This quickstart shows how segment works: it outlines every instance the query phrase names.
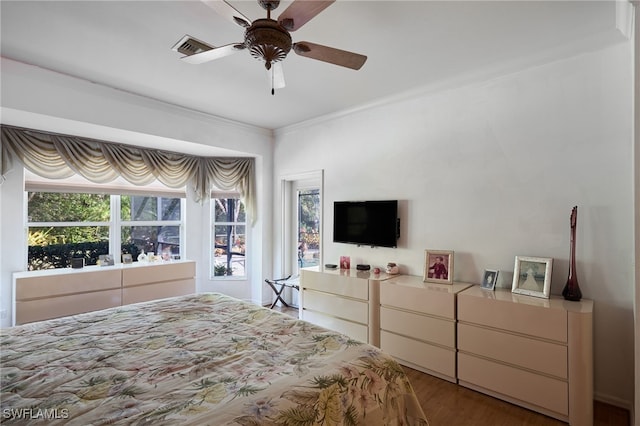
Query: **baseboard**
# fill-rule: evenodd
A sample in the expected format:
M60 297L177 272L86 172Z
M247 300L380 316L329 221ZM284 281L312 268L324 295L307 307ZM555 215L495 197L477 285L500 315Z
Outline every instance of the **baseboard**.
M633 413L633 403L630 401L608 395L596 392L594 392L594 400L613 406L627 410L630 414L632 419L634 418Z

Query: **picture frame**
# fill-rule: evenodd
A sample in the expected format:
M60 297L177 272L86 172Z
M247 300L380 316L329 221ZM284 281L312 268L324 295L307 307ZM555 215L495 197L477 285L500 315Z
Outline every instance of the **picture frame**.
M105 255L99 255L99 258L100 266L113 266L114 264L114 260L113 255L109 254Z
M495 290L496 283L499 275L499 270L485 269L483 275L483 279L481 284L481 288L486 290L493 291Z
M85 259L81 257L74 257L76 258L71 258L71 267L74 269L81 269L84 267L85 263Z
M340 256L340 269L344 269L348 270L351 268L350 263L350 256Z
M542 298L550 298L550 291L553 259L543 257L515 256L515 262L512 289L512 293L520 294Z
M132 255L130 254L122 254L122 263L125 264L130 264L133 262Z
M454 252L450 250L437 250L427 249L425 252L425 261L423 281L427 282L443 284L453 284Z

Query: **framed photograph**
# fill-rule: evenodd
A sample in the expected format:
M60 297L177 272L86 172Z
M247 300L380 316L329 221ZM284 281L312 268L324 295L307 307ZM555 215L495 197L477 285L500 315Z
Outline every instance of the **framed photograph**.
M83 268L85 264L85 259L83 258L78 258L80 257L76 258L72 258L71 261L71 267L75 269L79 269Z
M550 290L552 270L552 258L529 257L521 256L516 255L512 288L513 293L521 294L543 298L550 298Z
M481 288L484 289L493 291L495 288L499 273L499 270L494 270L484 269L483 279L481 284Z
M114 260L113 255L109 254L105 255L99 255L99 258L100 266L110 266L114 265Z
M350 257L348 256L340 256L340 269L344 269L349 270L350 268Z
M131 264L132 262L132 255L130 254L123 254L122 257L122 263L125 264Z
M427 249L425 252L425 264L423 281L428 282L444 284L453 284L453 268L454 252L449 250L433 250Z

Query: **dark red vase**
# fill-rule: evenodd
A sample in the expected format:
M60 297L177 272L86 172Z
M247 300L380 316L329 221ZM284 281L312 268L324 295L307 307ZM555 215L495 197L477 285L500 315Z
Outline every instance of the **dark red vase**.
M577 217L577 205L572 210L570 221L571 228L570 247L570 261L569 272L567 282L562 292L563 297L567 300L572 301L580 301L583 296L579 287L576 270L575 248Z

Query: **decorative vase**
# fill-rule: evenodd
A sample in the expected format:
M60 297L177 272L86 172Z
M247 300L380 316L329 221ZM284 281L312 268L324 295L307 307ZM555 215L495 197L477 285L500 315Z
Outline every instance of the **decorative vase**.
M567 300L572 301L581 301L582 295L578 282L576 269L575 250L577 215L577 206L573 207L570 219L571 234L570 239L570 262L568 278L565 286L562 292L563 297Z

